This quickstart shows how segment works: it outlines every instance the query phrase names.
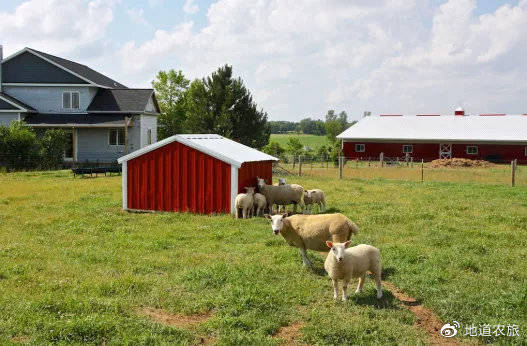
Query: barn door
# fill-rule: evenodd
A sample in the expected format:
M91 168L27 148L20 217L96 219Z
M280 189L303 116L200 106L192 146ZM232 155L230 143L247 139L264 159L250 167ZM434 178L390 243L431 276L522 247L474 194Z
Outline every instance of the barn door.
M452 144L440 144L439 158L442 159L451 159L452 157Z

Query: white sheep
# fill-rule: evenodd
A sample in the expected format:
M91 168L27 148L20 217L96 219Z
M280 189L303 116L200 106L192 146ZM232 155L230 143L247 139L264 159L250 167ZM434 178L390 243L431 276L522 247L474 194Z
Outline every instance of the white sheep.
M303 194L304 189L300 186L295 184L296 186L285 184L287 185L274 186L276 185L267 185L264 179L258 178L257 177L259 192L265 196L267 201L267 205L271 214L273 213L273 204L283 205L294 204L294 211L296 212L297 205L300 205L302 212L304 211Z
M247 192L238 194L235 199L235 206L236 218L239 219L239 210L242 209L242 216L245 220L250 214L252 207L253 209L254 197L254 193L255 187L245 187Z
M267 205L267 201L264 195L260 193L256 193L255 192L254 197L253 212L255 209L256 214L254 215L259 216L261 212L262 216Z
M359 282L355 293L360 293L362 290L367 271L369 271L375 276L377 288L377 299L382 298L381 277L381 258L380 251L376 248L370 245L362 244L349 248L350 241L342 243L327 241L327 246L331 249L325 261L324 267L333 283L334 293L334 300L338 299L338 280L342 280L342 301L347 301L347 287L351 278L359 278Z
M326 241L331 240L335 242L344 242L349 240L352 234L357 234L359 230L356 224L344 215L339 213L334 214L302 215L299 214L291 216L287 214L281 215L265 215L265 217L271 220L271 226L274 234L276 235L280 233L289 245L299 248L300 253L304 266L313 266L307 255L307 249L317 251L327 251Z
M318 189L314 189L312 190L305 190L304 193L304 201L306 208L307 212L311 214L313 209L313 205L318 205L318 208L319 212L321 211L325 213L326 211L326 201L325 194L322 190Z

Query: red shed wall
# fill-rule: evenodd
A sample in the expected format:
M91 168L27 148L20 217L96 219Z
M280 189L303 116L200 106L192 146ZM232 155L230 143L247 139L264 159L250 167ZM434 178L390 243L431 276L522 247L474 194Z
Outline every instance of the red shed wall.
M343 151L346 158L361 158L365 160L369 158L373 160L378 160L381 152L388 157L404 157L403 149L403 145L409 144L413 144L413 153L409 154L416 160L420 160L431 161L439 158L439 143L390 143L368 142L344 142ZM480 144L465 143L452 143L452 157L483 160L499 158L504 162L508 162L515 159L522 164L527 164L527 158L525 155L525 145ZM474 145L478 147L478 154L467 154L466 149L467 145ZM355 152L355 144L365 144L365 152Z
M238 171L238 193L245 192L244 187L249 187L251 186L256 187L257 183L256 177L264 178L267 184L272 184L272 161L259 161L257 162L246 162L242 164Z
M173 142L127 162L127 201L129 209L143 210L174 211L190 212L207 214L214 213L230 213L230 205L231 165L178 142Z

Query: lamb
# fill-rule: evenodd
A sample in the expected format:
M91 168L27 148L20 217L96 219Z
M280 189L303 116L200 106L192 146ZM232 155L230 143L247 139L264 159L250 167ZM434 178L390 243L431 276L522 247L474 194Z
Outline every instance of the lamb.
M303 194L303 189L300 185L295 186L286 184L286 185L275 186L266 184L264 179L258 178L257 177L259 192L264 195L267 201L267 205L271 214L273 213L273 205L276 204L283 205L294 204L294 211L296 212L297 205L300 205L302 212L304 211Z
M255 208L256 212L255 215L258 216L259 216L261 212L262 216L263 214L267 204L267 201L264 195L260 193L256 193L254 194L254 198L253 211Z
M312 213L313 205L314 204L318 205L319 209L319 213L322 209L322 212L326 213L326 201L325 194L322 190L318 189L315 189L311 190L306 190L304 193L304 204L305 202L307 212L311 214Z
M314 266L307 256L307 249L317 251L327 251L326 241L331 240L334 242L344 242L349 240L352 234L357 234L359 230L356 224L344 215L339 213L334 214L302 215L299 214L291 216L287 214L281 215L265 215L266 218L270 219L273 232L276 235L280 233L289 245L299 248L300 253L304 266Z
M342 301L347 301L347 287L351 278L359 278L359 282L355 293L360 293L362 290L367 271L370 271L375 276L377 288L377 299L382 298L381 277L381 258L380 251L376 248L370 245L362 244L349 248L351 241L347 241L342 243L327 241L326 244L331 249L325 261L324 267L333 283L334 293L334 300L338 299L338 280L342 280Z
M245 220L250 214L251 209L253 208L254 198L254 193L255 187L245 187L247 192L238 194L235 199L235 206L236 218L239 219L239 210L242 209L242 216Z

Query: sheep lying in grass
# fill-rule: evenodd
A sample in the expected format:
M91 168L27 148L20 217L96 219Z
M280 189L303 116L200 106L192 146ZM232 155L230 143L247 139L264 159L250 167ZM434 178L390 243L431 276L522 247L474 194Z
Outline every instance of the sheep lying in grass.
M356 224L344 215L339 213L334 214L299 215L288 216L288 214L280 215L265 215L271 222L273 233L276 235L280 233L289 245L299 248L300 253L304 266L313 266L312 262L308 259L306 250L327 251L326 241L331 240L335 242L344 242L350 239L352 234L357 234L359 230Z
M367 271L370 271L375 276L377 287L377 299L382 298L381 279L381 258L380 251L376 248L370 245L362 244L349 248L350 242L340 243L328 241L325 243L331 249L325 261L324 267L333 283L334 293L334 300L338 299L338 280L342 280L342 301L347 301L347 287L351 278L359 278L359 282L355 293L361 292L362 290Z
M296 212L297 205L300 205L302 212L304 211L303 194L304 189L300 185L295 186L286 184L287 185L274 186L276 185L267 185L264 179L258 178L257 177L259 192L264 195L267 201L267 205L271 214L273 213L273 205L276 204L283 205L294 204L294 211Z
M239 219L239 210L242 209L242 216L245 220L250 214L251 209L252 211L254 200L254 193L255 187L245 187L247 192L238 194L235 199L235 204L236 218Z
M267 205L267 201L264 195L259 193L255 193L254 196L253 212L255 209L255 216L259 216L261 212L262 216Z
M304 193L304 201L306 208L307 212L310 214L312 213L313 205L318 205L318 210L324 212L326 212L326 201L325 194L322 190L318 189L314 189L312 190L306 190Z

